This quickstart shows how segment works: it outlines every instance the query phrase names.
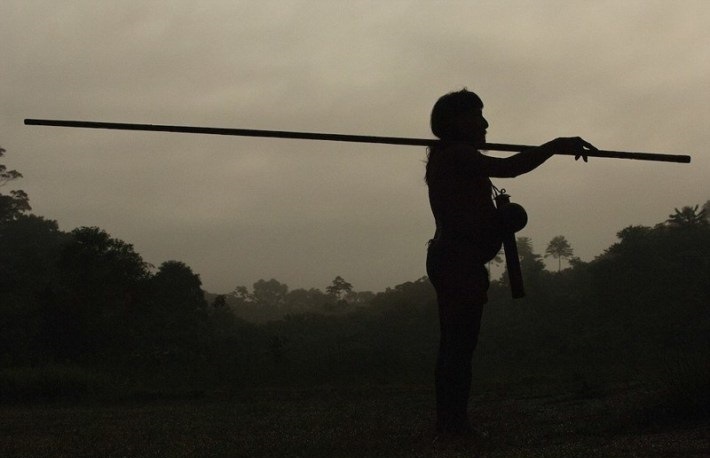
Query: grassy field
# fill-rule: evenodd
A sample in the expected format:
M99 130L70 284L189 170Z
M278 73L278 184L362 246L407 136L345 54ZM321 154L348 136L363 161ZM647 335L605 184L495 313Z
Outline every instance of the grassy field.
M434 421L433 394L429 386L382 386L335 388L328 386L308 389L256 389L239 392L193 393L193 397L138 399L111 402L33 403L0 406L0 457L381 457L710 457L710 424L706 421L688 421L675 417L671 421L648 400L653 397L641 386L610 389L587 396L555 390L504 390L490 386L472 397L471 412L484 436L475 440L451 440L436 437L432 427Z

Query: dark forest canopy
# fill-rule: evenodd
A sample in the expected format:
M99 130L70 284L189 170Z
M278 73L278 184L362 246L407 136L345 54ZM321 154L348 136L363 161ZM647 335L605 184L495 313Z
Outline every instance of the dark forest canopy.
M19 368L61 364L131 375L182 372L181 383L225 387L266 384L360 383L429 380L438 332L435 296L426 277L377 292L359 292L338 274L326 289L292 289L275 279L259 280L250 287L238 286L229 294L215 295L203 291L199 275L183 262L169 260L156 267L145 262L133 246L96 227L81 227L64 233L56 222L30 213L29 198L21 190L0 195L0 386L3 399L59 395L45 386L23 391L10 375ZM505 272L492 282L478 354L479 377L525 377L557 374L590 383L592 378L643 378L644 367L667 372L669 361L681 361L695 384L707 394L710 377L706 362L710 356L710 200L703 205L682 207L654 226L630 226L618 231L618 241L589 263L574 257L563 236L555 236L548 246L548 256L567 259L568 268L549 271L529 238L517 240L528 298L512 301ZM21 177L2 168L3 184ZM79 391L88 390L86 380L76 385Z

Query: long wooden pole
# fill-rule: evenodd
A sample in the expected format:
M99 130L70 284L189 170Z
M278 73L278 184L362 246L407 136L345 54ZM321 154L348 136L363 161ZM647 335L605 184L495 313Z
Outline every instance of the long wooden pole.
M169 132L237 136L261 137L349 142L401 145L426 146L436 144L438 140L432 139L339 134L248 129L183 126L150 124L121 123L86 121L35 119L24 119L24 125L33 125L78 128L106 129L121 130ZM598 157L684 163L690 163L691 159L690 155L661 154L657 153L596 150L587 152L588 157ZM535 147L530 145L487 143L480 149L495 151L518 152ZM574 153L564 153L563 154L574 155Z

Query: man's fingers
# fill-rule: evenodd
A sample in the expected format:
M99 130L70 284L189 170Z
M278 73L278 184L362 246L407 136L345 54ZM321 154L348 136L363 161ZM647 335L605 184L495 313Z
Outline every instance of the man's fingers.
M581 143L583 147L585 147L590 150L597 151L599 150L596 147L590 143L579 137L578 138L579 142Z
M598 151L598 148L597 148L593 145L585 141L583 141L583 145L590 150L597 151Z

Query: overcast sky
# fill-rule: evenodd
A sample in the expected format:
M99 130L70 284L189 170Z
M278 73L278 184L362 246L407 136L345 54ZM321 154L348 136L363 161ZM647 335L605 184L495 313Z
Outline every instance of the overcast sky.
M588 164L557 156L529 175L495 182L527 209L530 221L523 233L541 254L552 237L564 234L580 258L589 262L616 240L616 232L627 226L662 222L678 206L702 204L710 198L709 112L710 101L710 2L706 1L302 1L77 1L1 0L0 9L0 145L7 150L3 163L25 175L2 190L23 189L29 194L34 213L57 221L66 232L78 226L97 226L132 245L150 264L179 259L199 273L206 289L217 294L272 277L294 288L324 288L339 274L360 290L379 290L424 276L425 244L434 231L423 179L425 152L423 148L286 140L23 126L23 118L67 119L424 137L429 137L428 116L438 96L467 86L483 98L490 142L539 144L558 136L580 135L602 149L692 154L691 165L591 158Z

